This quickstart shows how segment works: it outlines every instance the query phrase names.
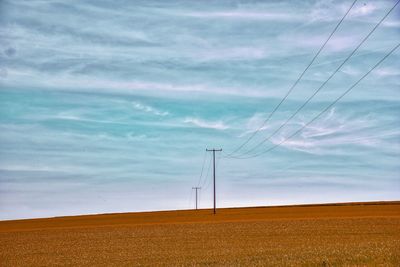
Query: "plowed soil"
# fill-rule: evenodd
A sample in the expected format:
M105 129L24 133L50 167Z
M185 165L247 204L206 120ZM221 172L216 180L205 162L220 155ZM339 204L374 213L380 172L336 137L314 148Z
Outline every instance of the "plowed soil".
M370 202L360 203L246 208L219 209L214 216L211 210L199 210L92 215L9 221L0 221L0 266L379 266L400 266L400 202Z

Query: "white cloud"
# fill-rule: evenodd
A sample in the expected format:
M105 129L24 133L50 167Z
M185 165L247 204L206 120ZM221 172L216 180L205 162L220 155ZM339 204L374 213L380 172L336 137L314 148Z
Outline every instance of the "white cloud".
M350 35L348 36L334 36L326 45L325 50L333 52L338 52L354 47L361 40L354 35ZM285 38L289 41L296 44L297 46L304 47L319 48L325 41L327 36L312 36L296 35L292 35Z
M349 8L351 4L350 2L346 2L342 4L339 4L334 1L321 0L317 2L312 9L309 15L309 19L312 21L333 21L342 18ZM377 3L364 3L360 2L355 4L352 8L350 12L347 16L347 20L348 19L363 17L372 15L375 11L381 8Z
M360 6L357 6L353 8L350 14L352 17L356 17L369 15L371 14L379 8L373 3L364 3Z
M71 75L67 74L53 75L47 75L41 72L27 68L22 69L9 69L9 75L2 82L9 85L28 86L32 87L32 85L36 87L48 88L52 90L64 90L101 93L102 92L107 92L128 94L128 93L144 91L149 92L153 91L166 92L195 92L222 95L226 95L252 97L267 97L276 96L277 92L266 91L262 88L237 87L223 87L205 83L189 84L179 84L163 82L141 81L114 80L110 79L101 79L93 77L81 75Z
M201 119L195 118L186 118L184 121L184 123L188 123L196 126L202 128L206 128L220 130L224 130L230 128L226 125L221 121L213 121L215 122L210 121L206 121Z
M335 147L352 144L369 147L378 145L383 141L382 138L400 134L399 132L385 131L387 132L374 133L373 129L376 124L376 121L367 116L361 118L353 119L344 118L337 115L335 109L331 109L330 113L323 119L315 123L308 126L297 135L290 139L285 139L300 128L304 126L304 122L288 125L288 129L281 132L270 140L275 144L280 144L286 148L314 154L327 154L332 153L332 147Z
M303 20L305 16L300 16L296 14L271 12L249 11L241 10L243 11L231 11L209 12L192 12L183 14L181 15L192 17L202 18L206 18L235 19L257 20L280 21L296 21Z
M208 50L204 52L200 52L200 54L196 55L201 61L208 60L248 60L261 59L266 57L266 50L262 48L252 47L239 47L235 48L231 48L217 49Z
M269 124L267 125L263 125L266 118L267 118L268 114L262 113L255 113L254 115L247 120L246 127L247 130L239 135L238 137L242 137L246 135L254 133L256 131L261 131L261 132L269 128Z
M351 76L357 76L361 74L361 72L357 69L351 66L347 66L347 65L345 66L340 70L344 73Z
M396 28L400 27L400 20L393 20L387 19L389 20L386 20L381 24L387 27L396 27Z
M64 120L73 121L90 122L97 123L112 124L129 125L129 123L115 119L104 120L91 118L90 115L86 114L83 110L72 110L68 111L65 111L53 114L31 114L24 116L25 119L34 120L32 121L39 120L47 120L51 119Z
M399 76L400 74L400 70L398 69L396 69L387 67L385 68L380 68L374 71L374 74L378 76Z
M132 102L133 106L136 110L143 111L147 113L150 113L157 116L166 116L170 113L166 111L161 111L153 107L146 105L143 104L139 102Z
M313 7L309 15L309 19L312 21L327 21L336 20L344 10L345 13L345 11L342 6L337 5L331 1L328 1L324 0L322 1L318 1Z

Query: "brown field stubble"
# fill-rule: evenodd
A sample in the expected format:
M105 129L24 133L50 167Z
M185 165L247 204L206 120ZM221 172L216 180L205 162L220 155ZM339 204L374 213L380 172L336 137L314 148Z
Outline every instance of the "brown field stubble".
M0 222L0 266L194 266L355 266L400 266L400 202L388 202L386 203L355 203L343 205L325 205L224 209L219 210L217 215L212 215L211 210L134 213L82 216Z

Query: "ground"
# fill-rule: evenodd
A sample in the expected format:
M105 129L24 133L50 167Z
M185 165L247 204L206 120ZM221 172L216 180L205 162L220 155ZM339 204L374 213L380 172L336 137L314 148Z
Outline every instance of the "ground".
M10 221L0 221L0 266L172 266L358 266L400 266L400 202L360 203L247 208L221 209L214 216L211 210L154 212L77 216L42 219Z

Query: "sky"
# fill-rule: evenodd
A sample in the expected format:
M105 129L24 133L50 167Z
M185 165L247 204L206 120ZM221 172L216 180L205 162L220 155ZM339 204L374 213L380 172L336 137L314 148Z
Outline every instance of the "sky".
M329 77L394 5L397 1L357 1L348 15L292 92L264 126L265 121L309 63L354 1L233 1L164 1L160 0L132 1L90 1L0 0L0 220L101 213L188 209L194 207L193 186L201 186L199 208L212 207L212 176L211 155L205 148L222 148L223 152L217 152L217 207L227 207L384 200L400 200L400 48L390 55L349 93L312 123L307 124L366 73L393 48L400 43L400 5L396 6L376 30L301 111L265 143L257 145L281 126ZM254 135L237 156L253 148L252 153L263 152L276 145L273 150L247 160L225 157ZM286 139L302 127L296 136Z

